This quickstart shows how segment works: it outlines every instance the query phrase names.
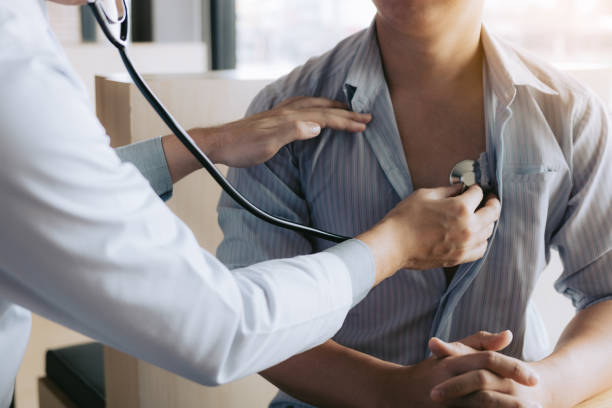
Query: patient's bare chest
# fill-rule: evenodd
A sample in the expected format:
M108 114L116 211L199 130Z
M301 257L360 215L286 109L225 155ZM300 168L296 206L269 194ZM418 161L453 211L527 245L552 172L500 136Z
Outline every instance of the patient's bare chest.
M462 109L455 109L451 107L437 106L430 107L413 103L398 103L394 102L396 119L406 159L414 189L438 187L449 185L449 175L452 169L458 162L468 159L475 159L486 150L486 135L484 121L483 105L477 100ZM458 268L445 268L446 281L448 286Z
M474 112L453 112L445 109L415 112L398 108L395 113L406 160L411 176L414 189L444 186L449 185L449 175L454 165L463 160L470 159L475 159L486 150L486 140L482 110Z

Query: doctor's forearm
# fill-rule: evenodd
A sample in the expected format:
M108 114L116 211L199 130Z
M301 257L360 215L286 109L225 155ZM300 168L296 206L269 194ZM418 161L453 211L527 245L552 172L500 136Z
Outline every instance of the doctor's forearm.
M560 408L571 407L612 386L612 372L609 367L612 362L612 301L606 301L590 307L578 313L565 329L553 353L548 358L533 364L540 369L542 380L549 391L552 399L551 407Z
M173 183L175 183L193 172L198 170L202 167L200 163L174 135L169 135L162 138L162 144L168 167L171 177ZM211 146L214 142L214 132L209 129L195 129L188 132L200 149L214 161L214 157L210 157L211 151Z

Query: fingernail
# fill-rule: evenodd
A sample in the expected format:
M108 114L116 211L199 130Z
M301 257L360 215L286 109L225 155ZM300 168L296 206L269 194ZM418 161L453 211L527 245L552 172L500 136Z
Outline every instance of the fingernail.
M536 385L539 381L540 379L538 374L534 372L531 372L529 377L528 380L529 384L534 385Z
M310 123L310 122L306 124L307 128L309 134L315 136L321 133L321 128L319 124L315 123Z
M443 397L443 391L442 391L438 389L433 389L431 393L431 398L434 400L441 400Z

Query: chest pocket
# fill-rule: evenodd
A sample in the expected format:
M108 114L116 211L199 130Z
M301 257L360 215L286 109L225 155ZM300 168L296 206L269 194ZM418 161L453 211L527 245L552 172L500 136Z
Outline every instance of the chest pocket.
M540 272L546 264L546 255L551 234L556 228L563 215L567 202L567 198L563 189L565 179L563 171L536 167L516 168L505 169L502 181L503 198L502 207L502 213L498 229L498 238L503 244L499 249L505 252L504 265L519 275L526 274L533 277L534 272Z

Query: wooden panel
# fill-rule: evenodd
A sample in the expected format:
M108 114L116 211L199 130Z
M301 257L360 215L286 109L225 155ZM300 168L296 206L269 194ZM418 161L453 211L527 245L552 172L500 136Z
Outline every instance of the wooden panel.
M139 361L135 358L123 353L108 347L104 347L105 386L106 402L106 407L141 407L138 389L140 381L139 374Z
M213 388L201 386L142 361L137 360L108 348L105 352L106 378L110 388L107 392L108 407L121 407L125 406L154 408L171 407L266 407L277 389L258 376L253 376L225 386ZM228 72L202 75L160 76L147 76L149 85L179 122L186 128L211 126L241 118L253 97L270 81L238 79ZM166 127L134 86L123 77L98 77L96 83L97 114L111 136L112 146L118 146L170 133ZM217 223L216 207L221 190L204 171L198 171L175 185L174 196L168 205L193 231L201 246L214 253L222 238L222 233Z
M32 328L30 337L25 354L18 373L15 392L16 406L20 408L37 408L39 404L38 379L45 376L45 355L48 349L59 348L88 342L92 340L81 334L35 314L32 314Z
M39 408L77 408L75 404L51 381L46 378L41 378L38 380L39 400Z

